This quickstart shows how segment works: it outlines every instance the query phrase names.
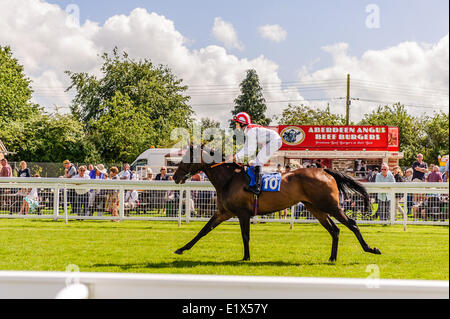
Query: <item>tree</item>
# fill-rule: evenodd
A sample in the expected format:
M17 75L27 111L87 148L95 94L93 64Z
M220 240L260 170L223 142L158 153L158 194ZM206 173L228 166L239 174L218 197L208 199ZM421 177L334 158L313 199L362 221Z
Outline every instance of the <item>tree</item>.
M345 118L341 115L331 113L329 106L324 110L316 109L311 107L303 105L293 105L289 104L287 108L283 110L279 124L282 125L345 125Z
M104 76L100 79L88 74L66 71L72 82L68 90L75 88L77 92L71 107L72 112L80 121L84 123L91 140L95 145L104 159L115 161L125 158L129 161L151 145L164 146L170 143L170 132L177 127L191 127L193 111L187 103L190 97L183 95L187 88L182 84L182 80L175 77L169 68L161 65L155 66L147 59L136 61L128 57L127 53L119 54L116 47L111 56L106 53L102 55L103 63L101 69ZM127 145L117 140L109 141L109 137L127 141ZM109 150L105 145L111 146Z
M18 60L14 58L11 50L9 46L4 47L0 47L0 122L8 122L20 119L28 118L33 115L40 112L38 105L31 103L32 92L31 85L31 80L25 76L23 66L19 64Z
M211 128L220 128L220 122L213 120L215 119L209 118L201 118L200 123L200 125L202 129Z
M267 109L264 98L262 93L262 89L260 85L258 76L255 70L251 69L247 71L246 78L241 82L240 86L241 94L234 100L235 106L232 112L233 116L241 112L247 112L250 116L252 120L252 123L263 125L269 125L271 121L270 119L265 117L265 113ZM236 127L234 121L230 121L230 127L232 128Z
M9 157L12 160L23 160L33 162L61 162L66 159L73 161L83 162L90 160L99 160L99 157L93 145L89 143L86 135L83 129L83 125L70 115L48 115L37 113L26 119L21 119L5 123L0 123L0 138L5 144L8 150L17 153Z
M117 91L114 97L110 100L106 102L105 107L109 111L103 114L95 121L91 119L92 134L89 139L96 142L97 148L104 162L112 162L116 161L131 162L144 150L149 148L159 137L157 132L152 128L155 126L153 122L149 122L145 115L134 107L130 98Z
M424 156L424 160L429 163L436 163L439 155L449 155L449 115L442 112L436 113L431 117L426 117L423 122L423 128L425 135L421 143L422 152Z
M421 152L423 149L421 145L425 137L424 128L426 124L423 118L417 118L409 114L408 113L404 105L397 103L391 106L387 105L383 106L379 106L376 110L364 115L363 119L357 125L381 125L399 127L399 150L404 152L404 158L400 161L400 165L407 166L411 165L415 160L417 153Z

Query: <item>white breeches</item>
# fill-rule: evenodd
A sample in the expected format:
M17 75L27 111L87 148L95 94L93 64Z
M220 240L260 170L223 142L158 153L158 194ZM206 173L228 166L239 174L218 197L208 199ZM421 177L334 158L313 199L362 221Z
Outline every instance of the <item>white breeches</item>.
M253 166L264 166L264 164L268 162L275 152L276 152L280 149L282 145L282 141L280 137L275 137L268 141L267 143L263 144L255 158L253 162ZM240 154L248 157L252 157L256 152L258 147L258 142L254 139L250 139L245 143L244 148L240 153Z

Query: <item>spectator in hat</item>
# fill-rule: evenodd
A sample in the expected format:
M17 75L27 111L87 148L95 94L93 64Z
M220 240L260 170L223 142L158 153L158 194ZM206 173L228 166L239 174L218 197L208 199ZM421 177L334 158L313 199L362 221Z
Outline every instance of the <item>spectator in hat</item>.
M107 177L107 171L104 166L103 164L99 164L95 166L94 167L89 173L89 177L92 179L106 179Z
M144 180L153 180L153 172L151 168L150 167L145 170L146 174L143 179Z

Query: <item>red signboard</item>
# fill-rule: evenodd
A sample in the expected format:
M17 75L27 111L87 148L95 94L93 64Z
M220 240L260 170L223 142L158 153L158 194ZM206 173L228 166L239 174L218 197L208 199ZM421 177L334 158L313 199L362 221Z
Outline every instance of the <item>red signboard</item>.
M355 150L398 151L398 128L385 126L309 126L287 125L278 126L278 132L282 138L283 144L280 150Z

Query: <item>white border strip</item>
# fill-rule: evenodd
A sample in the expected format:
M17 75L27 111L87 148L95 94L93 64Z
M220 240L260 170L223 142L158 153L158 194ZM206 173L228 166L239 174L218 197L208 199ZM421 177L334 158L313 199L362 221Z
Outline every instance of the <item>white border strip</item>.
M336 299L418 299L449 299L449 281L413 280L325 278L241 276L193 275L159 274L88 273L76 273L77 278L76 282L87 286L89 290L89 298L102 299L212 299ZM75 273L57 272L32 272L0 271L0 298L14 299L19 298L31 299L38 298L55 298L61 290L66 287L67 277L73 280Z

